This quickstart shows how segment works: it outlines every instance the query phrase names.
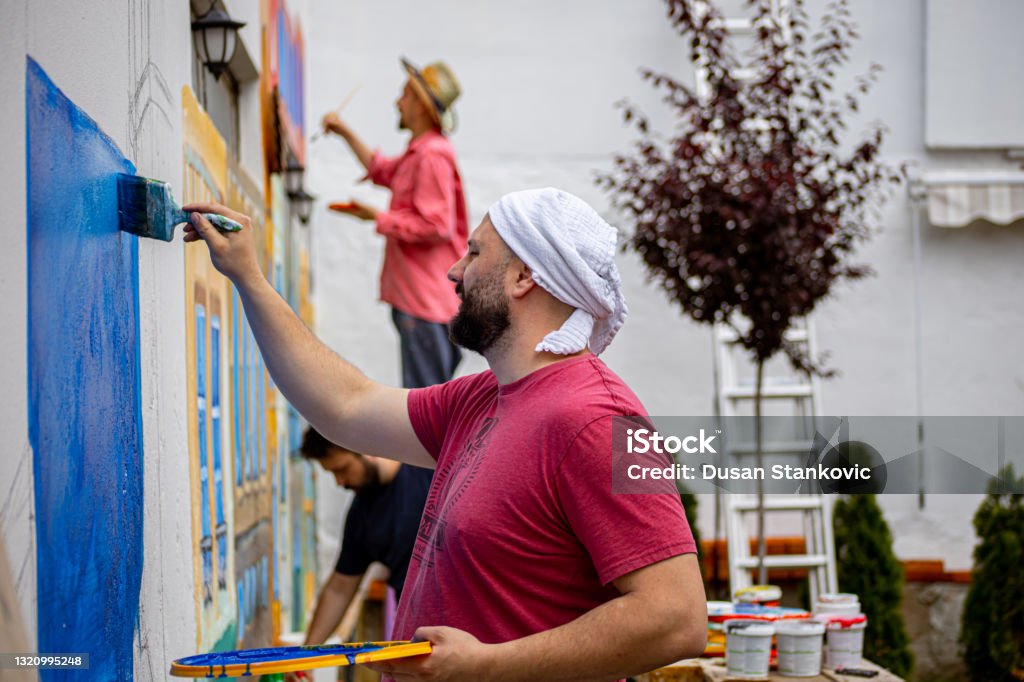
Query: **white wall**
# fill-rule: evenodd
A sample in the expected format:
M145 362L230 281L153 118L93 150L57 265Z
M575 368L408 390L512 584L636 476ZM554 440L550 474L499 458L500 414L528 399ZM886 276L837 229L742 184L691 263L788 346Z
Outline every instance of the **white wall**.
M27 438L26 395L26 316L25 60L27 54L37 60L58 86L106 132L143 175L169 180L178 187L182 176L181 89L189 80L190 29L187 2L95 2L75 7L56 0L39 0L29 3L5 3L0 28L0 49L3 55L2 142L7 152L0 160L3 200L11 224L0 260L4 294L0 310L6 322L0 364L0 376L15 396L0 416L0 431L9 450L0 461L0 482L11 491L0 508L0 526L4 533L31 642L35 643L35 557L32 457ZM184 320L183 244L139 240L139 274L144 457L144 559L140 603L140 625L136 647L136 673L142 680L164 677L168 660L195 649L195 624L191 522L186 428Z
M0 138L7 153L0 156L0 175L4 180L1 191L9 225L5 232L5 248L0 250L0 286L5 295L0 298L0 313L7 322L5 332L0 338L0 375L15 392L6 409L0 411L0 430L6 443L4 456L0 460L0 533L6 544L7 554L23 614L29 645L35 646L35 530L32 521L34 500L33 487L32 452L28 441L27 418L27 335L26 248L25 109L25 28L29 22L28 3L10 3L4 9L4 19L0 24L0 57L4 66L0 71L0 116L7 124L0 129Z
M527 187L555 184L592 202L612 223L628 230L593 183L594 172L610 169L612 152L626 151L632 138L612 103L627 96L651 113L656 124L665 122L650 88L637 76L637 67L649 66L689 78L685 44L669 29L659 0L482 2L383 0L375 3L314 3L309 99L310 129L354 87L361 88L343 115L369 143L396 154L405 146L393 105L404 80L397 58L402 54L421 64L441 57L461 79L464 94L456 107L462 124L452 139L460 158L473 225L501 193ZM923 409L925 414L1021 414L1024 410L1024 367L1014 348L1024 331L1024 312L1014 293L1024 259L1024 228L975 225L963 231L944 231L923 225ZM873 279L840 287L816 317L818 344L843 374L823 386L825 412L841 414L911 415L916 413L913 271L910 208L902 189L886 207L880 231L860 254L878 273ZM386 307L375 301L383 241L365 224L326 212L325 202L354 196L385 206L388 193L355 182L363 175L342 142L334 138L315 143L310 150L309 184L322 200L313 220L318 331L331 346L379 380L398 383L398 350ZM637 257L630 253L618 257L632 317L603 358L632 386L652 414L708 414L712 402L711 343L707 329L681 317L658 290L647 285ZM924 1L855 0L852 10L863 35L844 78L849 82L873 60L886 68L851 130L880 118L892 131L884 151L895 160L916 160L919 166L1007 165L999 153L927 153L924 144ZM896 550L903 558L944 558L951 569L969 568L973 536L970 520L979 499L972 496L929 497L924 511L911 498L881 498L894 531ZM340 518L343 497L322 489L322 520ZM463 364L463 372L482 370L485 364L476 356ZM701 526L710 534L711 505L703 507ZM322 557L334 551L322 533Z
M139 679L156 679L164 675L168 661L194 649L196 633L192 560L191 494L187 440L186 360L185 355L184 246L178 241L170 245L140 239L139 258L145 464L145 547L142 590L140 597L140 627L135 670ZM140 174L169 180L174 187L182 184L182 87L190 82L190 61L182 57L192 50L188 3L158 3L147 0L136 3L133 22L129 30L136 46L130 56L129 84L143 92L138 135L140 142L132 158ZM123 16L123 7L111 2L110 15Z

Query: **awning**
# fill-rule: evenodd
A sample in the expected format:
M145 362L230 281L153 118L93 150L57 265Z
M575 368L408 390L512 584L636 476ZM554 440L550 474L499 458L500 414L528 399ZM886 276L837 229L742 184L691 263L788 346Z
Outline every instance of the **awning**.
M985 171L935 171L925 173L921 179L925 196L929 222L935 226L955 228L962 227L976 220L983 220L998 224L1008 224L1024 218L1024 172L1010 171L1001 172Z

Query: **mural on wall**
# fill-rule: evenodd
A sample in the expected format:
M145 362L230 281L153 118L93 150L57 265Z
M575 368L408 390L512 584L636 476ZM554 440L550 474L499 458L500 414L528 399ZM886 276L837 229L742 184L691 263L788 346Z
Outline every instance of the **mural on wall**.
M55 86L40 66L29 57L26 68L29 441L34 451L39 651L91 652L90 679L131 680L143 562L143 479L137 238L117 230L116 172L134 173L134 168L102 130ZM185 354L187 427L197 650L203 652L273 645L281 632L302 629L316 596L314 468L297 454L304 423L271 383L234 287L215 270L205 248L185 248ZM178 198L185 202L214 199L252 216L264 267L277 291L311 324L309 230L292 220L278 174L265 173L262 186L245 175L188 86L182 92L184 174ZM301 31L278 0L264 0L264 51L273 43L274 145L304 159ZM130 111L129 145L139 145L138 118ZM42 679L54 679L59 673L42 670Z
M238 466L238 456L254 457L259 440L252 437L259 422L238 403L240 377L246 380L243 389L248 389L248 378L238 365L240 324L234 319L233 288L215 269L205 249L189 248L185 249L186 338L190 469L193 505L194 571L196 587L197 645L202 652L235 649L246 624L239 615L249 602L238 597L244 585L236 570L236 500L237 476L247 470ZM223 140L189 88L183 89L184 133L184 180L183 197L185 201L212 200L227 202L227 149ZM239 438L238 423L244 419L244 431Z
M292 523L290 567L293 603L301 607L292 610L292 630L301 630L304 626L303 615L308 612L316 598L316 538L315 503L315 466L300 456L301 436L305 427L300 415L289 404L288 409L289 437L289 487L291 500L290 519ZM309 230L305 225L294 225L283 238L286 244L285 265L285 290L280 292L296 313L312 329L314 324L309 263Z
M299 455L303 427L300 415L289 405L290 462L289 483L291 502L290 517L292 521L291 539L292 543L291 571L293 607L291 625L293 631L303 631L306 624L306 617L315 601L316 595L316 534L315 511L315 471L312 464Z
M304 423L275 388L268 374L234 287L215 271L205 249L187 249L186 254L188 333L190 442L197 597L198 647L202 651L269 646L284 632L302 630L316 597L315 491L313 467L297 453ZM189 88L185 88L185 200L216 199L252 217L260 260L273 286L310 325L312 321L308 248L309 230L293 224L279 175L268 171L263 179L267 202L256 183L244 173ZM274 93L291 92L290 97L302 97L289 83L293 73L301 74L301 63L274 74ZM264 51L279 31L266 22L286 15L281 4L267 3L264 18ZM296 141L284 129L264 128L275 136L264 144L290 147ZM289 129L296 130L301 144L302 130L288 122ZM296 56L301 61L301 31ZM293 34L290 21L284 34Z
M231 380L234 412L233 445L235 469L234 483L236 576L238 607L238 646L247 648L265 646L276 636L272 621L270 588L273 538L271 481L273 452L272 445L276 436L276 423L269 398L270 391L269 378L237 293L231 286L232 352ZM267 273L270 247L264 214L264 203L258 188L232 158L228 160L228 206L252 217L262 266Z
M67 98L33 59L26 59L28 326L28 424L33 456L36 539L38 652L90 652L89 678L126 681L133 678L133 638L138 619L143 555L143 488L137 237L118 231L116 172L134 173L134 167L90 117ZM64 678L67 672L40 670L41 680Z
M271 247L266 271L276 290L309 326L313 326L309 264L309 228L293 221L279 172L289 156L305 166L304 94L303 83L304 40L299 20L289 14L284 0L263 0L261 7L264 68L260 78L261 110L266 177L265 186L269 201L270 223L268 240ZM271 383L273 421L276 427L272 522L275 549L272 593L276 632L302 630L316 598L316 580L315 467L300 456L299 449L305 424L301 418L273 388Z
M282 395L272 387L272 406L275 424L280 425L276 433L272 517L275 550L273 574L274 578L272 598L276 632L296 631L292 618L293 612L302 613L302 603L295 600L292 585L291 539L292 535L291 517L290 474L290 435L299 427L288 420L290 406ZM269 237L271 245L269 266L266 272L276 291L287 301L285 258L288 221L283 184L279 174L268 175L270 207ZM300 604L298 609L293 608L293 604Z
M261 16L264 30L263 55L264 68L260 77L261 109L264 133L263 137L267 172L280 172L288 151L301 165L305 166L304 53L304 38L299 22L288 13L284 0L261 0Z

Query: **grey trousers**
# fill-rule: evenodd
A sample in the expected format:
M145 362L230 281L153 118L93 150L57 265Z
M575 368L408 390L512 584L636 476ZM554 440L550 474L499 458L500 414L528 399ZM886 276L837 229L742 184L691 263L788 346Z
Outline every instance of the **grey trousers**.
M400 337L403 386L407 388L417 388L443 383L451 379L462 357L461 350L449 340L447 324L430 322L414 317L392 307L392 318Z

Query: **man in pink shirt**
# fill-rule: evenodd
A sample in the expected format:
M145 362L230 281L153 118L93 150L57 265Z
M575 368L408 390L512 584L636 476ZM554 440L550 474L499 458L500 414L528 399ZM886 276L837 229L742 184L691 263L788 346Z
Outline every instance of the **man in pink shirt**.
M451 329L455 342L484 356L491 370L422 389L398 389L375 383L320 343L269 285L260 270L248 218L215 204L194 204L189 211L222 213L243 223L242 232L221 234L196 212L186 230L186 241L206 240L215 266L235 283L270 373L288 400L329 439L355 451L370 451L434 470L396 621L394 638L431 641L432 654L373 665L391 680L616 680L702 653L706 636L706 603L692 536L674 485L648 494L615 494L612 483L622 465L616 451L622 423L646 412L637 397L598 357L625 322L627 311L615 262L616 232L585 201L551 188L506 194L490 210L469 241L469 251L448 273L462 299Z
M461 357L460 349L449 341L447 324L458 309L458 299L446 279L447 270L465 253L468 234L466 206L454 151L446 135L454 128L453 104L460 94L458 82L446 64L438 61L419 70L403 58L402 63L409 77L396 104L399 112L399 127L413 134L405 152L397 157L386 157L368 147L336 113L327 113L322 122L325 132L334 132L345 140L374 183L393 191L389 209L383 212L355 200L343 211L361 219L376 222L376 231L386 239L379 298L392 306L392 317L400 336L403 386L412 388L442 383L452 377Z

